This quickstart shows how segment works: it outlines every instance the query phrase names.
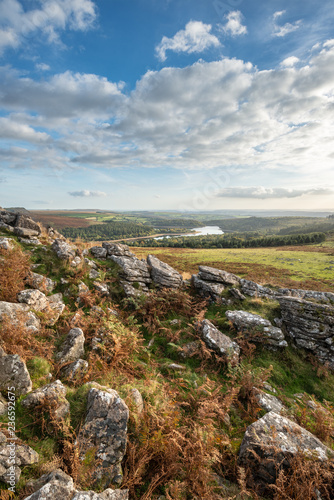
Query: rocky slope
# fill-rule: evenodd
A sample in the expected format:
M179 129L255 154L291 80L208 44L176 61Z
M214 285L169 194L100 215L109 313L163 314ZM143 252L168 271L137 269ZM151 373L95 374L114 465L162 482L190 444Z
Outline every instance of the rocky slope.
M190 282L184 280L179 272L152 255L141 261L123 244L107 243L87 249L69 242L51 228L42 228L26 215L11 213L1 209L0 214L0 407L0 483L2 491L12 487L10 415L7 410L15 406L16 437L14 473L16 498L90 499L221 499L247 492L276 498L278 486L291 498L297 498L295 491L314 484L307 498L333 498L334 414L329 387L334 378L334 294L263 286L220 269L201 266ZM273 367L287 370L293 358L300 371L315 370L319 397L307 392L308 380L301 381L302 393L296 394L276 381ZM294 475L296 459L304 475L299 484ZM15 393L15 405L10 405L11 393Z

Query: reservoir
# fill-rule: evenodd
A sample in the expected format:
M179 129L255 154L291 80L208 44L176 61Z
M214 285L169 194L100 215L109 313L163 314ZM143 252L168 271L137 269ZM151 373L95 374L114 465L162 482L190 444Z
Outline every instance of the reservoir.
M216 226L203 226L205 227L194 228L190 230L194 232L193 233L187 234L182 234L170 236L165 236L166 239L167 238L183 237L184 236L191 237L209 235L219 235L224 234L220 227ZM157 237L153 239L159 240L164 238L164 237Z

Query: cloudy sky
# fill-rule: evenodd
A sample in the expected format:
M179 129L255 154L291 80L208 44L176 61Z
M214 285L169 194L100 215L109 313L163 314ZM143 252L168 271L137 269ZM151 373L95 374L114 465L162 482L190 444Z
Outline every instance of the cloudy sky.
M317 3L313 0L82 0L0 0L0 205L43 209L72 208L206 210L211 209L334 209L334 11L331 0Z

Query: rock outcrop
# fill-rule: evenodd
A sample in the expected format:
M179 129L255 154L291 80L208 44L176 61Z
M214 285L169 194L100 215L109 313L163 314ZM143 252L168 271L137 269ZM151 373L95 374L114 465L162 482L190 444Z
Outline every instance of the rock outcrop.
M24 466L38 463L39 457L38 453L28 446L23 444L19 444L15 443L14 448L11 440L8 440L4 434L0 431L0 481L10 484L12 480L12 472L14 472L13 476L15 476L15 484L19 480L21 473L21 467ZM15 457L15 465L13 465L13 457Z
M26 280L29 286L42 292L47 293L52 293L56 285L56 282L45 276L37 273L31 272L30 273Z
M24 500L45 500L49 499L56 500L128 500L128 490L116 490L108 489L100 493L96 493L92 491L82 491L75 489L72 478L60 469L58 469L44 475L36 481L34 482L33 487L36 491Z
M0 301L0 321L4 321L6 317L14 326L22 324L24 328L30 331L37 332L40 328L40 322L36 315L32 312L30 310L29 306L25 304L9 303L11 302Z
M203 320L199 325L199 330L201 334L204 341L210 349L212 349L225 358L229 362L233 365L237 364L239 360L240 349L237 343L236 343L217 329L209 320Z
M58 238L53 242L51 247L56 254L59 259L64 260L73 260L76 255L76 248L65 241L62 240Z
M0 237L0 249L7 250L12 250L14 247L14 240L11 238L2 237L1 239Z
M8 387L15 386L15 393L17 396L22 395L29 393L32 389L32 382L28 371L25 362L17 355L7 355L4 350L0 346L0 391L8 391Z
M238 285L240 278L233 274L223 270L201 265L199 268L199 273L192 276L192 283L194 287L201 296L207 298L215 302L226 303L226 300L221 298L221 295L225 288L225 286L233 286Z
M47 297L44 293L37 289L26 289L18 293L17 299L21 303L27 304L31 309L36 311L45 313L50 315L48 322L48 324L52 325L58 320L64 309L65 305L62 299L62 294L60 293L51 295Z
M290 420L272 411L248 427L245 434L240 448L239 457L239 464L244 467L250 469L257 485L261 485L265 489L267 485L274 483L280 470L289 468L291 464L291 460L296 454L301 452L309 458L313 458L322 461L327 461L329 457L333 457L334 452L328 448L317 438L309 432Z
M46 385L42 387L37 389L29 394L21 403L24 408L32 409L38 406L45 405L49 406L52 409L54 418L59 421L64 419L68 415L70 408L69 402L66 399L66 388L59 379L54 382Z
M224 291L225 287L222 283L205 281L199 278L198 275L192 275L191 281L194 287L198 294L204 298L208 298L213 302L225 302L221 297L222 292Z
M128 408L117 392L111 389L94 384L96 385L88 392L87 413L85 421L78 435L77 442L81 458L84 459L86 453L94 449L95 451L95 458L97 462L94 474L95 479L107 487L111 484L120 484L122 480L122 475L121 462L124 456L126 449L127 424L129 416L129 412Z
M290 296L278 297L281 309L283 325L289 335L298 347L304 348L312 352L323 363L327 363L334 370L334 306L327 304L321 304Z
M172 288L176 289L181 287L183 280L182 275L170 266L167 264L161 261L156 257L152 255L147 255L147 263L149 267L152 280L158 288Z
M61 346L60 350L55 356L57 360L61 363L67 363L71 361L77 361L83 356L84 352L84 345L85 339L83 331L79 328L72 328L69 332L64 342Z
M272 347L279 348L286 347L287 343L285 340L284 335L281 329L273 326L269 320L265 319L258 315L241 310L233 311L228 310L226 314L227 319L231 321L235 328L239 331L245 332L249 338L255 342L264 342Z

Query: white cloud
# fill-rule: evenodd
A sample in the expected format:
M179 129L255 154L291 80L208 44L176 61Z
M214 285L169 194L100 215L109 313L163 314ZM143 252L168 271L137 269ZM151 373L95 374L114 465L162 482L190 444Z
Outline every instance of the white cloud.
M288 22L283 25L281 25L277 24L277 20L285 14L287 12L284 10L282 11L278 11L274 13L273 17L274 25L273 36L282 37L283 37L290 33L295 31L299 28L301 24L301 20L298 20L293 23Z
M0 0L0 53L9 48L16 48L22 44L30 35L34 35L34 40L36 40L36 32L50 43L60 42L59 33L65 29L78 30L83 31L89 29L93 24L96 18L96 6L92 0L45 0L36 2L41 4L41 8L31 8L29 11L24 9L22 3L17 0Z
M212 28L211 24L205 24L199 21L190 21L186 26L184 30L181 30L175 34L173 38L163 37L161 42L155 49L157 57L162 61L165 61L167 57L165 52L168 50L179 53L183 52L186 53L199 53L211 47L218 47L220 43L217 37L210 33Z
M107 196L105 192L97 191L82 190L80 191L75 191L67 193L71 196L76 197L103 197Z
M299 58L298 58L294 56L291 56L286 58L281 62L281 66L284 67L292 67L296 65L299 61Z
M238 187L226 188L220 191L218 195L219 197L236 198L265 199L297 198L305 195L320 196L329 195L334 193L333 190L326 188L314 188L298 189L276 188L271 188L260 186L255 187Z
M329 189L334 186L333 158L334 152L333 138L334 134L334 46L322 45L313 53L311 58L295 66L261 71L244 61L226 58L208 63L200 61L186 68L164 68L159 71L149 71L139 80L135 89L130 93L123 92L121 85L95 75L75 74L68 72L38 81L21 75L7 67L0 69L0 104L4 117L0 120L1 132L7 139L0 154L1 160L14 167L62 169L77 169L83 166L113 168L171 167L194 170L238 168L245 172L270 172L277 182L265 185L287 186L288 182L283 176L290 174L302 179L307 178L306 186L318 184L320 178L325 179ZM17 141L26 141L26 148Z
M37 63L35 66L36 69L40 71L48 71L50 70L50 66L48 64L42 63Z
M226 24L221 26L221 30L225 32L228 35L234 36L238 36L243 35L247 33L247 27L242 24L242 15L240 11L232 11L225 15L225 17L227 20Z

